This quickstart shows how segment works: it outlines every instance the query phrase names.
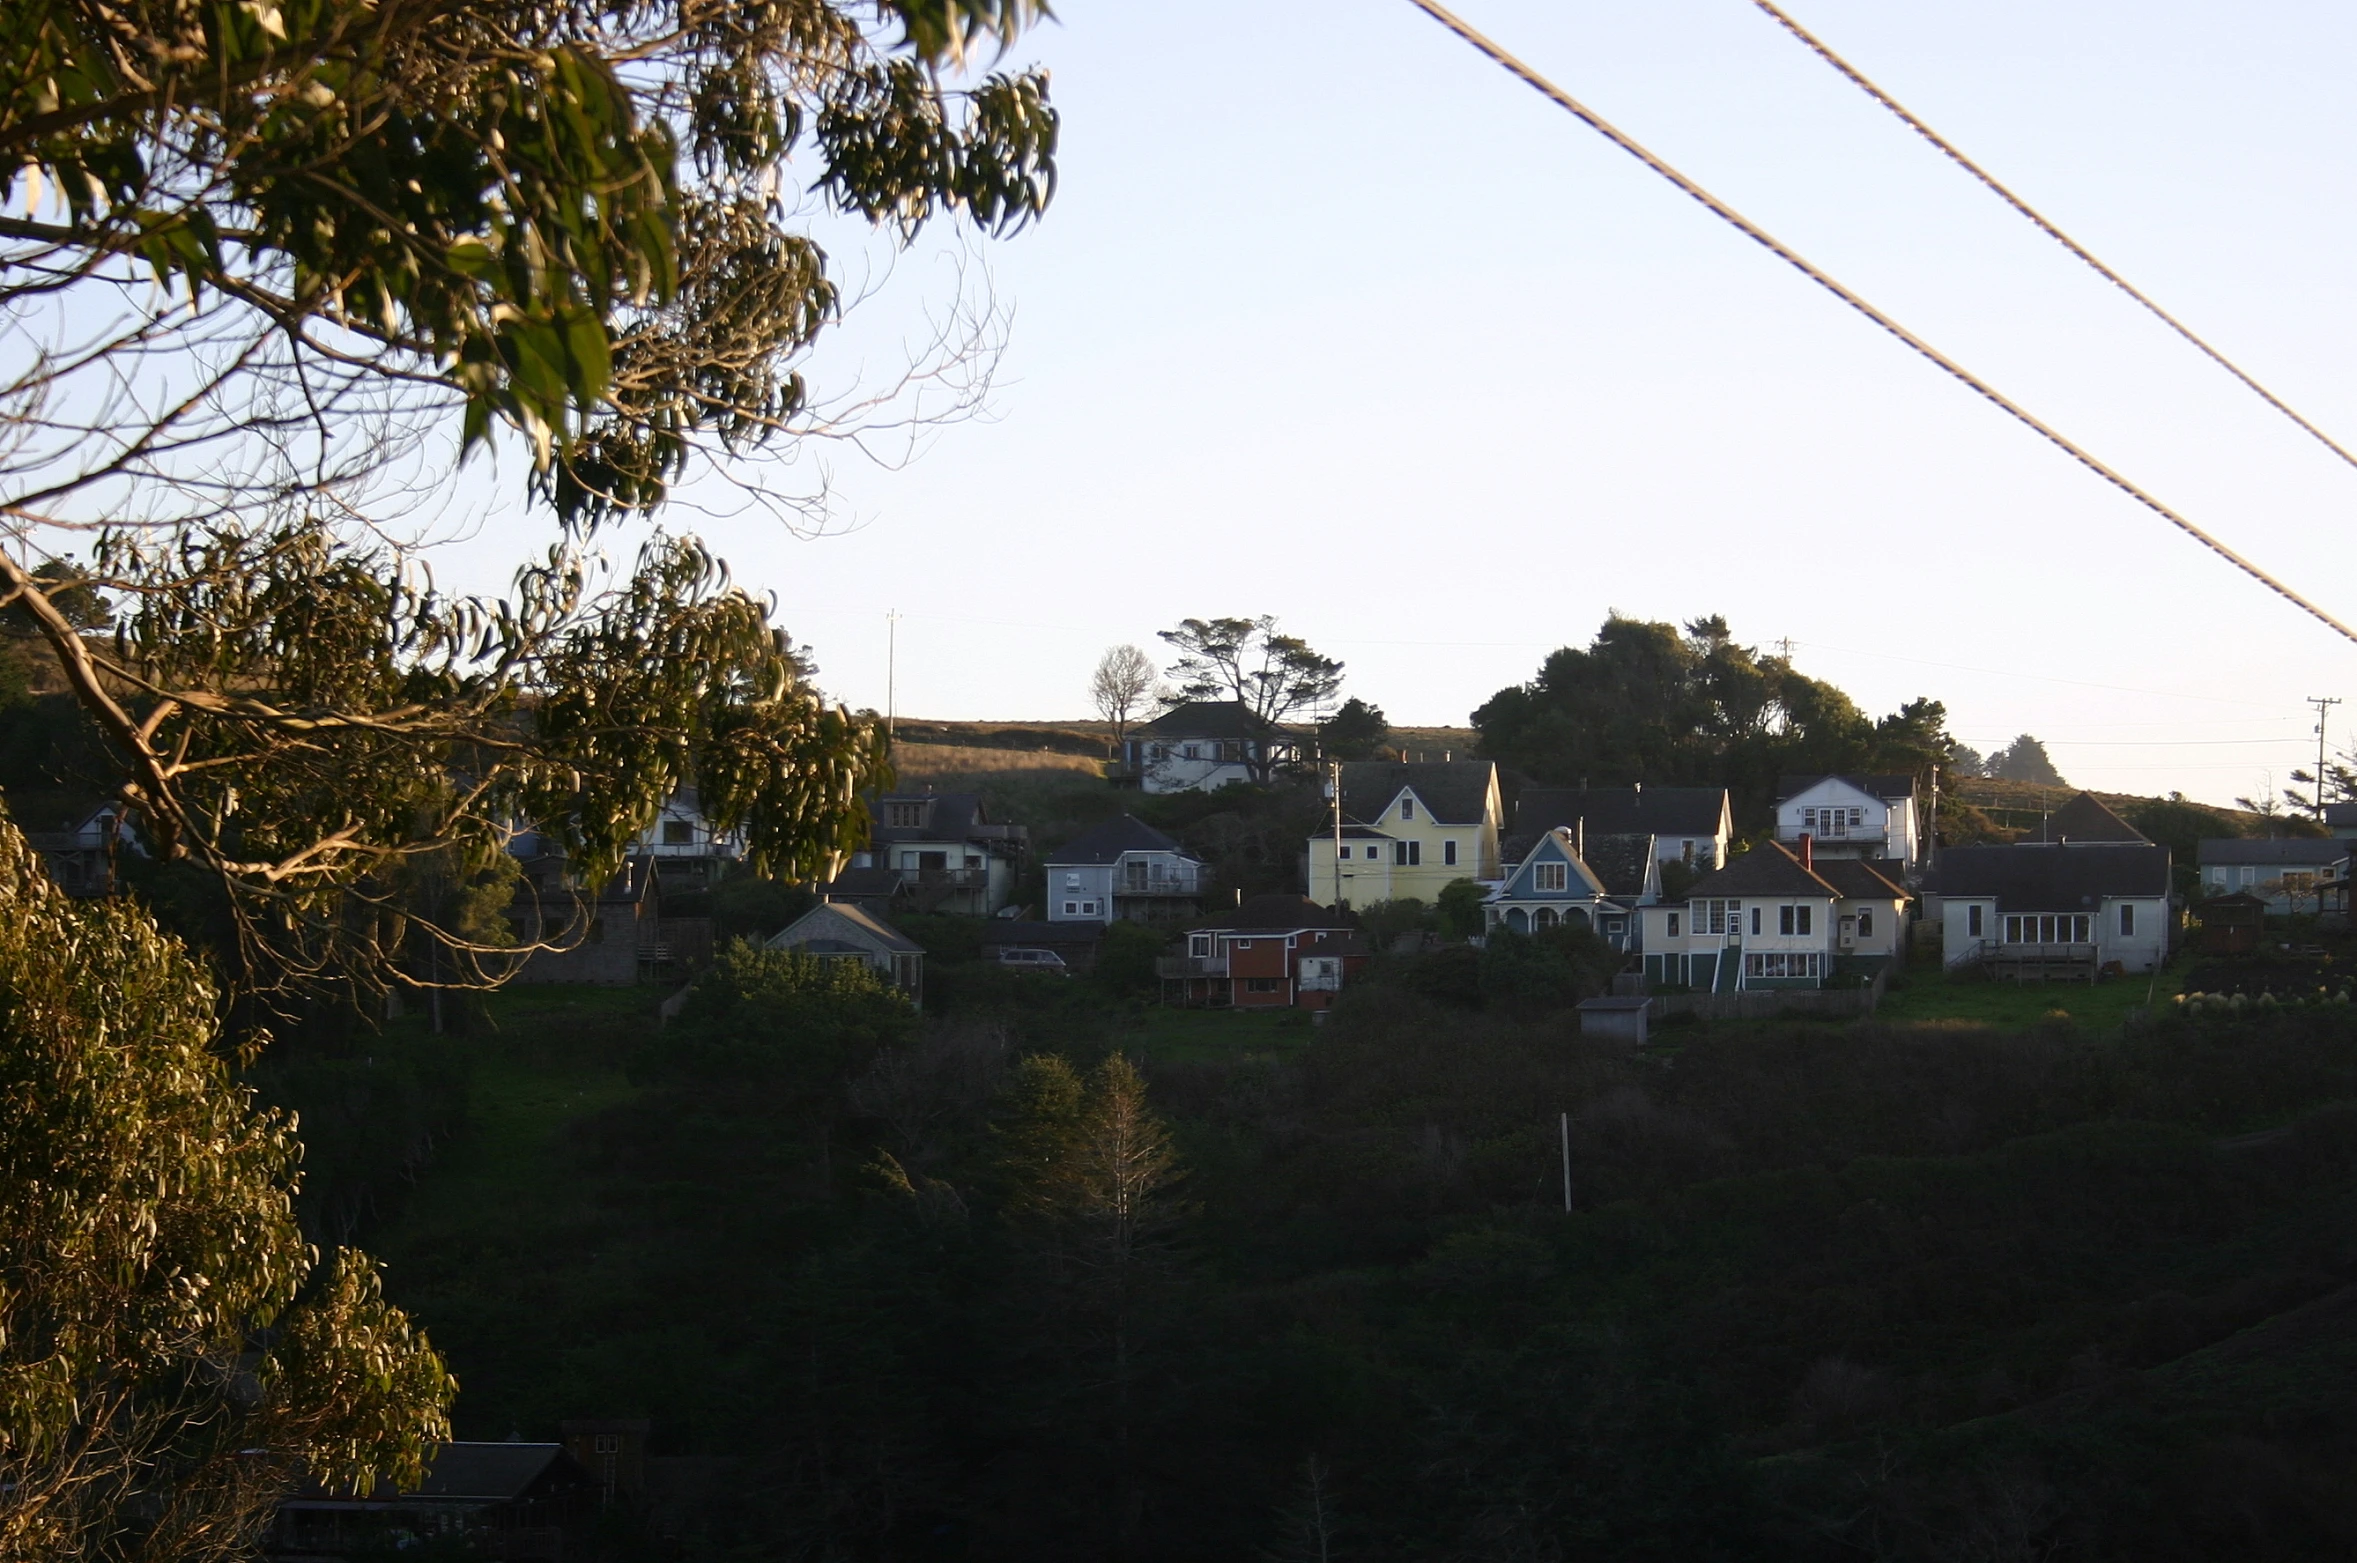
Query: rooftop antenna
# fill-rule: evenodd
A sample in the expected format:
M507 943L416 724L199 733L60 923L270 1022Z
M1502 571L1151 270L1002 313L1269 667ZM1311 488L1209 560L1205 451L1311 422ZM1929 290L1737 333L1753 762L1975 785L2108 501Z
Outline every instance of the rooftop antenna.
M888 610L886 615L888 626L888 666L887 731L888 741L896 734L896 637L897 621L900 616L896 610Z

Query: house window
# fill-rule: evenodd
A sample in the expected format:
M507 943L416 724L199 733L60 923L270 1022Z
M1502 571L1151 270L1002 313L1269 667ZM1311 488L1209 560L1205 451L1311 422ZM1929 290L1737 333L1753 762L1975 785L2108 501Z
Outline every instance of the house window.
M1967 935L1978 939L1983 933L1983 907L1978 903L1967 906Z
M1802 829L1814 831L1817 824L1817 809L1813 808L1805 808L1802 812Z
M1394 866L1420 866L1421 841L1401 841L1394 843Z
M1415 801L1412 795L1401 797L1400 804L1400 816L1403 821L1412 820L1415 816Z
M1625 919L1617 917L1604 918L1602 924L1604 932L1610 935L1621 935L1625 930Z
M1763 908L1755 904L1750 910L1750 934L1755 937L1761 935L1763 930Z
M1453 839L1443 841L1443 861L1445 866L1455 866L1458 861L1458 843Z
M1861 908L1857 917L1857 935L1862 938L1873 938L1873 913L1871 908Z
M1533 879L1533 889L1541 892L1554 891L1559 892L1567 889L1567 865L1562 863L1542 863L1534 866Z
M1079 902L1068 900L1063 903L1064 916L1079 916Z
M1189 760L1195 760L1199 758L1199 746L1195 744L1185 744L1182 751L1183 758Z
M1196 934L1189 937L1189 957L1200 959L1210 958L1213 953L1213 936L1208 934Z
M1818 952L1783 952L1751 953L1746 955L1744 972L1747 979L1789 980L1794 979L1818 979L1821 975L1821 958Z
M1280 990L1283 979L1268 977L1250 977L1246 979L1246 991L1253 993L1273 993Z
M606 1457L620 1453L621 1441L620 1434L595 1434L594 1452L598 1455Z
M664 820L662 828L662 843L666 845L692 845L694 838L694 830L691 822L684 820Z
M2091 918L2083 914L2039 914L2006 916L2004 942L2008 944L2083 944L2089 942Z
M1674 910L1666 914L1666 936L1673 939L1681 936L1681 915Z
M1798 931L1801 936L1809 936L1812 931L1812 908L1805 903L1796 907L1798 927Z
M1779 907L1779 934L1790 936L1796 934L1796 906L1789 904Z
M2239 869L2239 878L2241 886L2247 889L2256 883L2256 870L2254 866L2245 865Z
M2135 920L2135 908L2133 903L2122 903L2118 909L2118 931L2122 937L2133 937L2136 931Z
M1080 903L1082 916L1094 916L1099 915L1099 905L1098 901L1091 900Z
M1848 824L1852 826L1860 826L1863 822L1863 811L1859 808L1851 808L1848 812Z
M889 828L917 828L922 825L925 805L921 802L894 802L886 804L886 823Z

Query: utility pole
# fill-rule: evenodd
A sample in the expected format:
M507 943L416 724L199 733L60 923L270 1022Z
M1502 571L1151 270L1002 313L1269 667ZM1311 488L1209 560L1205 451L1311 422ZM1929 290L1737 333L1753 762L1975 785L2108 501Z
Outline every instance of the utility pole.
M1572 1212L1572 1188L1568 1117L1568 1111L1561 1113L1561 1136L1564 1210L1568 1214Z
M2316 733L2318 741L2318 759L2313 783L2315 790L2314 805L2318 822L2322 823L2325 811L2326 723L2329 708L2342 703L2338 698L2309 697L2307 703L2315 708L2317 715Z
M896 610L888 610L886 615L888 624L888 668L887 731L888 741L896 735L896 637L897 621L900 616Z
M1329 761L1333 809L1333 830L1335 861L1335 912L1340 913L1347 905L1342 882L1343 878L1344 847L1342 809L1342 791L1340 779L1341 761Z

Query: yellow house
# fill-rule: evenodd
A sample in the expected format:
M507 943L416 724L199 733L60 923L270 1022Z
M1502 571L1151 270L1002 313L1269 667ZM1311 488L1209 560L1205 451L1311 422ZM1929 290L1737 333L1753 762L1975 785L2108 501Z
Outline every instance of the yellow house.
M1501 800L1495 765L1486 761L1400 763L1372 761L1342 764L1339 846L1333 825L1307 843L1307 874L1310 899L1323 905L1362 908L1378 902L1413 898L1430 905L1447 884L1462 879L1493 881L1500 877Z

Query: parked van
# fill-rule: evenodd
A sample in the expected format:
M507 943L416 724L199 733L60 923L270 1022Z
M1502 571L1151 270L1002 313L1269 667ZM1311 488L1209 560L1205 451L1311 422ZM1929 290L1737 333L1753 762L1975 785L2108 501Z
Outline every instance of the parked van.
M1058 952L1040 948L1011 946L999 949L996 957L998 964L1012 969L1038 972L1062 976L1071 976L1071 970Z

